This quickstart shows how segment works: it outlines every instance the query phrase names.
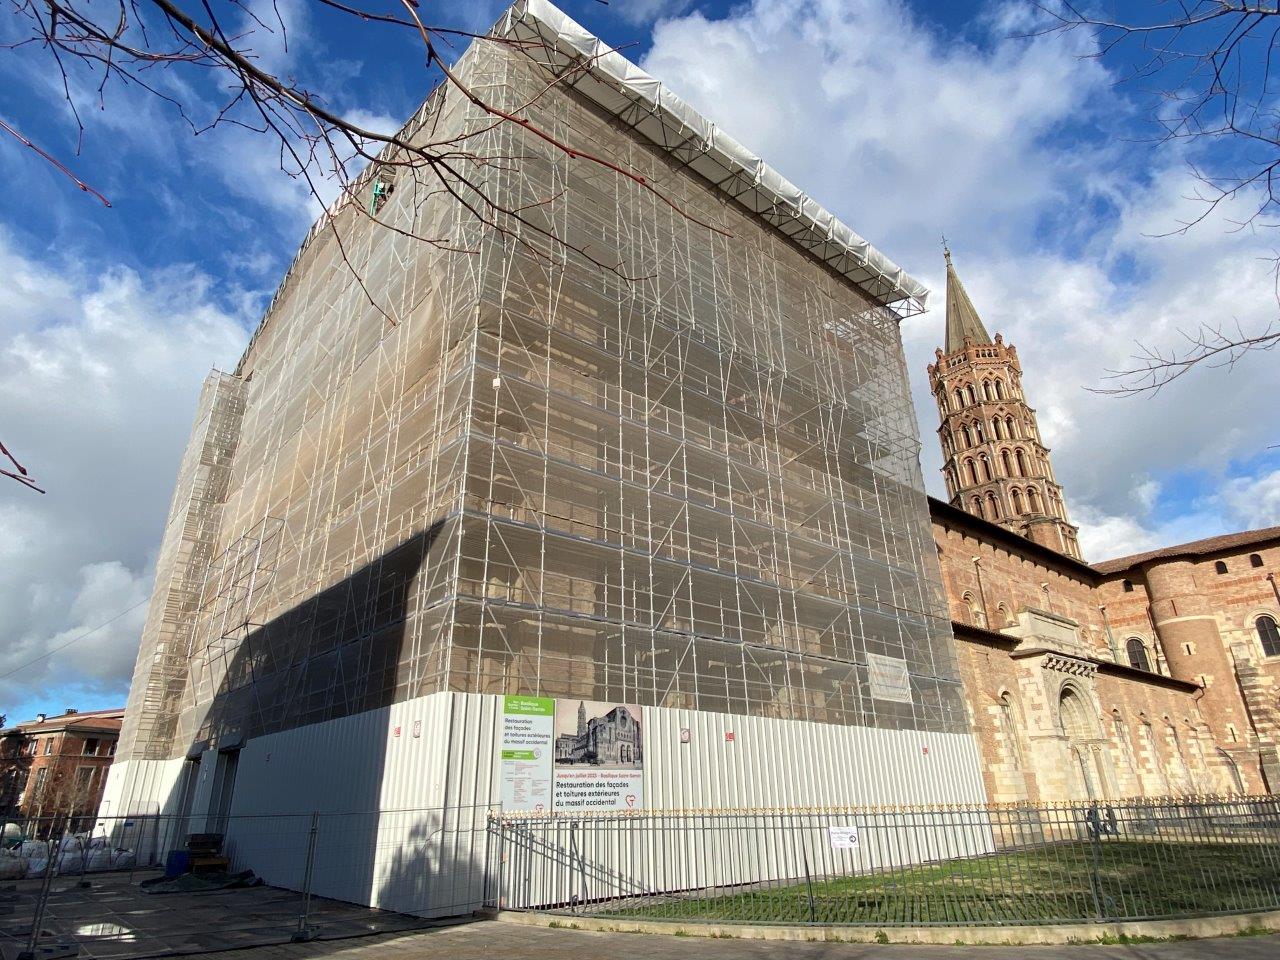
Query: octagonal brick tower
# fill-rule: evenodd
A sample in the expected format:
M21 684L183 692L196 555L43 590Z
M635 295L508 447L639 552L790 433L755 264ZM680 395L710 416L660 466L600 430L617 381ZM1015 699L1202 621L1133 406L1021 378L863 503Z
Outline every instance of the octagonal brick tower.
M1041 438L1034 409L1025 401L1016 346L1006 344L998 333L992 341L954 268L950 251L946 250L947 289L945 350L936 350L936 362L928 367L930 384L940 415L939 435L944 457L943 472L951 504L1079 560L1077 527L1069 523L1060 485L1055 480L1047 449Z

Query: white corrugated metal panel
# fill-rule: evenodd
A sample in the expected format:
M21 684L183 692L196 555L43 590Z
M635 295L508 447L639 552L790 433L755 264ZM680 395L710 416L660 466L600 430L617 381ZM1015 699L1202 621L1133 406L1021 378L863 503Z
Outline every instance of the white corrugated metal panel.
M184 759L166 760L124 760L114 762L109 769L107 781L99 811L100 817L113 817L136 814L166 814L174 812L180 799L178 794Z
M478 903L469 862L474 833L469 813L445 808L451 714L449 694L423 697L353 716L302 727L248 741L241 752L231 817L225 832L236 869L252 869L271 883L298 889L304 873L313 813L318 814L312 891L319 895L421 914L457 913L459 898ZM441 854L456 841L461 816L466 857ZM478 813L481 842L487 809Z
M986 802L977 749L971 735L896 731L659 708L644 708L645 801L650 809L785 807L842 804ZM690 729L690 742L680 743L680 729Z
M488 815L499 808L500 696L444 693L247 741L240 753L230 820L224 826L235 869L252 869L271 883L297 889L302 884L313 821L317 828L312 890L319 895L427 915L467 912L484 903L489 868L492 864ZM650 707L643 708L644 804L652 810L734 809L911 803L984 803L977 748L970 735L920 733ZM508 871L528 870L526 896L543 902L589 883L603 891L623 881L663 889L797 876L796 851L821 843L821 828L812 825L801 846L785 848L763 842L774 827L765 813L738 814L716 838L720 854L691 846L679 827L681 814L673 813L624 830L560 820L530 849L509 851ZM138 810L172 811L183 760L118 764L108 782L108 797L118 804L127 795ZM554 863L571 844L594 878L560 872ZM859 855L861 868L887 863L900 854L880 849L872 837Z

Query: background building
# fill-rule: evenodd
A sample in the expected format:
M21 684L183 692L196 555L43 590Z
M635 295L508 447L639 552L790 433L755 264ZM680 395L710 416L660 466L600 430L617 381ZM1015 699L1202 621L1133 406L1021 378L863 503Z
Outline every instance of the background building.
M924 288L765 165L546 2L515 6L496 29L522 44L473 43L456 68L471 88L597 156L637 172L648 186L557 150L516 123L495 124L451 86L437 91L405 130L467 133L477 153L523 159L472 170L504 204L626 266L627 278L544 240L485 227L441 191L425 197L400 167L374 164L335 216L312 230L235 372L208 379L174 495L109 795L113 811L189 813L221 823L234 814L487 805L501 797L508 699L540 712L545 698L639 704L644 735L641 807L775 806L841 802L981 801L982 784L930 532L898 322L917 308ZM329 894L418 909L418 885L381 851ZM374 224L359 210L366 200L396 231ZM450 237L449 244L422 244L409 233ZM396 324L367 303L377 290Z
M1280 789L1278 683L1280 679L1280 597L1275 578L1280 566L1280 527L1244 532L1089 565L1079 559L1076 537L1023 390L1016 348L988 335L947 254L947 349L928 370L939 409L949 504L931 499L931 514L973 725L983 752L987 791L993 800L1018 801L1253 792Z
M63 715L49 717L41 715L34 719L0 730L0 816L19 818L71 818L73 828L78 828L83 818L91 817L99 811L109 768L115 755L124 711L120 709L84 712L68 709Z

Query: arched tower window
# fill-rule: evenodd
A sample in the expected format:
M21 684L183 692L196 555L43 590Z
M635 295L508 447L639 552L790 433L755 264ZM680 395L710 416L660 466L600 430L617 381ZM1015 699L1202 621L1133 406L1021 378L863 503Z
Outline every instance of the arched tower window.
M1015 451L1015 458L1017 475L1023 477L1027 476L1026 467L1026 462L1024 454L1020 448Z
M1255 628L1265 655L1269 657L1280 656L1280 627L1278 627L1276 619L1269 615L1263 615L1258 617L1255 623Z
M1021 516L1025 513L1021 491L1017 489L1011 491L1014 513Z
M993 478L992 472L989 460L984 455L981 459L983 469L983 473L986 481L991 481Z
M1000 452L1001 463L1003 475L1007 477L1012 477L1013 473L1009 451L1006 449Z
M965 462L966 469L971 483L976 484L979 482L978 476L975 463L972 458L968 458Z
M964 406L964 396L961 389L955 389L954 398L956 409L962 409Z
M966 391L967 397L970 404L975 404L978 402L974 386L971 384L967 386Z
M974 496L971 501L971 512L976 516L985 518L983 510L983 506L981 498L977 496Z
M1131 667L1151 673L1150 663L1145 645L1141 639L1136 637L1126 640L1126 653Z
M968 426L966 425L961 427L961 435L963 439L963 448L970 448L973 444L971 435Z
M998 501L994 493L988 493L987 497L988 501L988 506L991 520L1001 520L1001 514Z
M1003 381L997 378L994 382L995 390L997 398L1001 400L1005 399L1005 395L1003 385Z
M985 442L984 430L981 421L976 421L973 426L974 435L977 443L981 443Z
M983 392L984 396L987 401L995 401L995 395L992 383L989 379L983 382Z
M1006 417L1005 423L1007 436L1011 438L1015 438L1019 435L1016 430L1014 418L1010 417Z
M1041 512L1038 492L1035 487L1027 487L1026 493L1029 511L1033 513Z

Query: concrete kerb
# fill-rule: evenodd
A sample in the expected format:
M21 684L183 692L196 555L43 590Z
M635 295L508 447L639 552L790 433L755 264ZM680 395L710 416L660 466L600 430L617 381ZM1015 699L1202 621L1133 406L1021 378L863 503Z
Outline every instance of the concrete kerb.
M718 938L861 943L1019 945L1112 942L1122 939L1195 939L1280 931L1280 911L1149 921L1014 926L863 927L711 924L605 918L517 911L486 911L483 916L506 923L602 932L643 933Z

